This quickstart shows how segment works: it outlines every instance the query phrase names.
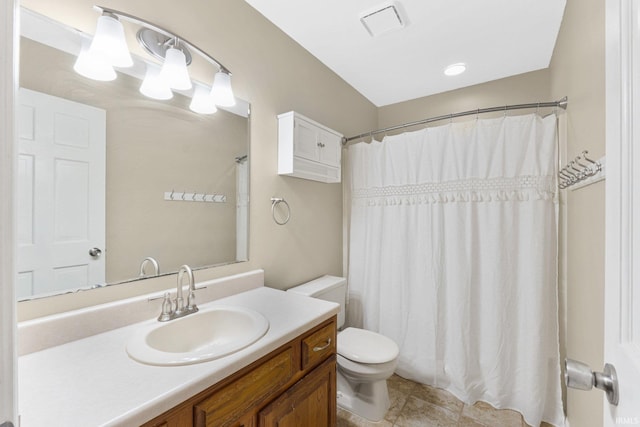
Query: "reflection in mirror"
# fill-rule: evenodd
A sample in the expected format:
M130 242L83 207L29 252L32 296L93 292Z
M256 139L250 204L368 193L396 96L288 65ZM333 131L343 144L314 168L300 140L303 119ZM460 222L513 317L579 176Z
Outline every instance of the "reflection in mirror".
M161 101L147 98L139 92L140 80L151 60L134 56L134 67L125 74L119 70L114 81L94 81L74 73L73 66L85 36L57 22L24 9L21 15L22 36L20 49L18 223L18 300L130 281L144 277L174 273L184 264L199 268L248 260L248 194L249 104L240 100L231 108L204 115L189 110L190 93L176 93L171 100Z

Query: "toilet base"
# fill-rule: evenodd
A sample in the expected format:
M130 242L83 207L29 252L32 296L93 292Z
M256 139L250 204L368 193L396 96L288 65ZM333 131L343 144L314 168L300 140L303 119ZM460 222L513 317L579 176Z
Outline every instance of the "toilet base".
M384 417L390 406L390 401L387 386L386 379L360 383L351 383L340 371L338 367L337 380L337 403L341 408L374 422L381 421Z

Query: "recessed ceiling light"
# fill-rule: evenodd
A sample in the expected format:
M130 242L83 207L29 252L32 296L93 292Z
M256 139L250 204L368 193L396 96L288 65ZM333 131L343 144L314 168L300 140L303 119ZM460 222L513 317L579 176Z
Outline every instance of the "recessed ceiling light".
M463 73L466 69L466 64L462 63L457 63L449 65L445 68L444 73L445 75L450 76L455 76Z

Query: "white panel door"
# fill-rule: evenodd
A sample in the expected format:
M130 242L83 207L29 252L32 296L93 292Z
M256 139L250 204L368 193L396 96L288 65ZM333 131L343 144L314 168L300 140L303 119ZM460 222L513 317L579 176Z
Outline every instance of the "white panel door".
M17 294L18 298L99 284L105 282L105 203L106 111L94 107L22 88L19 92L18 123L19 150L18 171L18 271ZM89 252L97 247L102 253L92 256Z
M616 369L619 382L619 402L616 407L604 399L604 426L640 425L640 114L640 8L636 0L614 0L606 2L607 53L606 66L607 101L606 106L607 130L606 139L607 169L606 192L606 261L605 306L605 362L612 364ZM598 370L602 367L591 367Z

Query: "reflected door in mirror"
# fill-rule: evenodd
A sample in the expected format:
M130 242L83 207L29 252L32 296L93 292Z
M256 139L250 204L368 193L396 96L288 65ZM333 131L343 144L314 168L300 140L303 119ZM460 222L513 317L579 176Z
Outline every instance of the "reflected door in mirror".
M105 283L105 256L90 253L93 248L105 248L105 176L106 114L104 110L27 89L21 88L19 92L19 147L18 188L18 287L16 291L19 298L39 294L44 294Z

